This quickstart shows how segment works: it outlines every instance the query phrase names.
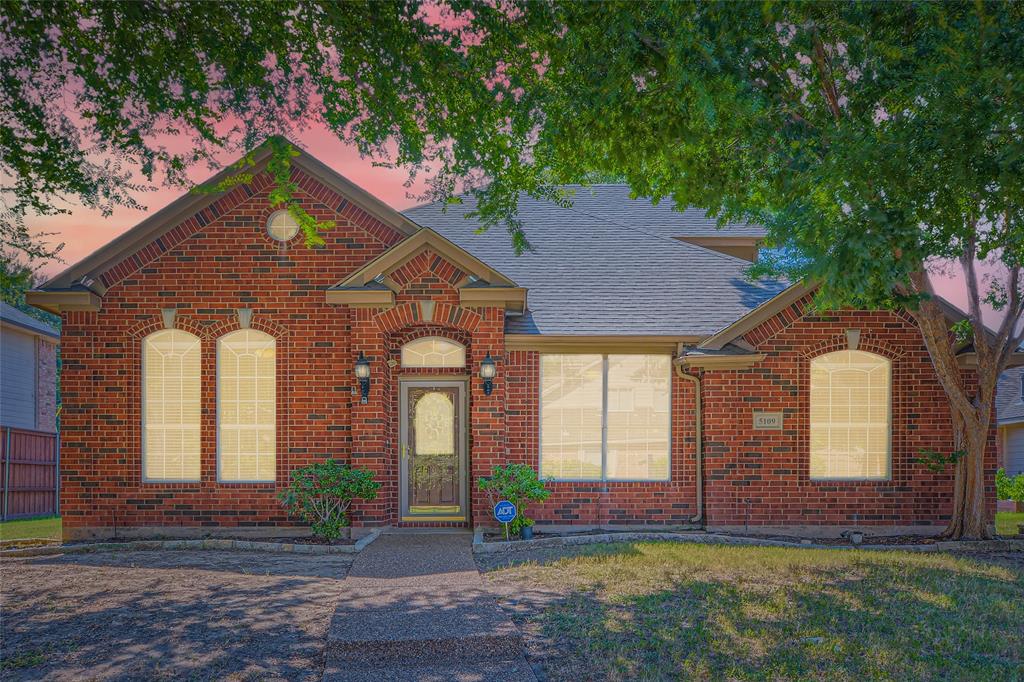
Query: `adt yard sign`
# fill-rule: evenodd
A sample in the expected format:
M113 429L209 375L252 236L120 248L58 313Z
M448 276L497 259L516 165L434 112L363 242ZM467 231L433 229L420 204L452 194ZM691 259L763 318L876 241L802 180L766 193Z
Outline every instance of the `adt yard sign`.
M514 520L517 514L517 510L516 505L506 500L498 502L494 508L494 515L497 521L501 523L506 524Z

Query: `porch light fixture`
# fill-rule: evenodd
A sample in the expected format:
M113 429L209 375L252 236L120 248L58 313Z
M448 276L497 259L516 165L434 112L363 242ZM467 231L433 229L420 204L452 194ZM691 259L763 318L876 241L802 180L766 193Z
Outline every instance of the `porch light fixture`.
M368 399L370 380L370 363L361 350L360 355L355 364L355 375L359 381L361 397L361 403L366 404Z
M485 395L491 395L493 388L493 380L496 375L496 364L488 352L480 364L480 377L483 381L483 388Z

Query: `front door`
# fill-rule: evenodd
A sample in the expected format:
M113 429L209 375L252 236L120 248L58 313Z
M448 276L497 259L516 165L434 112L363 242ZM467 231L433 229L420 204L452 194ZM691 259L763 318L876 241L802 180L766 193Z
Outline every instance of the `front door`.
M400 473L402 521L463 521L467 519L466 495L465 383L457 381L408 381L401 383L400 406L401 416Z

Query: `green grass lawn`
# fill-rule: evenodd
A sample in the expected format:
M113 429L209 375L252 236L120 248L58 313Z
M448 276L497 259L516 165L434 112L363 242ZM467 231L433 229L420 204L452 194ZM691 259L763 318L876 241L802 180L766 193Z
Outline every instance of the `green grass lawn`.
M58 516L32 519L16 520L0 523L0 541L28 539L61 539L61 520Z
M1004 512L997 512L996 517L996 528L998 534L1006 536L1014 536L1018 534L1018 525L1024 523L1024 513Z
M941 554L716 546L665 542L593 546L572 550L573 556L540 560L487 573L487 580L517 612L517 619L527 636L530 658L542 661L550 680L703 679L758 680L767 679L834 680L896 679L1021 680L1024 666L1024 561L1004 558L994 564Z

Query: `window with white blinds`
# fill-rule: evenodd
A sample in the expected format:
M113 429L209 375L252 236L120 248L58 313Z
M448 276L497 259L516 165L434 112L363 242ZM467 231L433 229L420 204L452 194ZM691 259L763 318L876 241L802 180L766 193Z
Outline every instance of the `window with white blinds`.
M593 354L565 355L543 354L541 358L541 477L570 480L665 480L669 479L671 358L666 355L601 355Z
M168 329L155 332L142 341L142 470L143 480L155 482L174 481L197 481L200 477L200 395L201 343L198 337L181 330Z
M810 403L810 478L815 479L884 480L890 477L891 466L890 445L891 421L891 368L889 359L867 352L847 350L822 355L811 360Z
M607 359L607 440L606 477L611 480L665 480L669 479L670 401L671 359L667 355L609 355Z
M599 480L602 476L602 427L603 355L541 355L541 414L540 418L541 438L540 475L545 478L587 480Z
M218 480L228 482L271 482L275 480L276 403L276 343L274 338L260 331L244 329L223 336L218 340L217 363Z

